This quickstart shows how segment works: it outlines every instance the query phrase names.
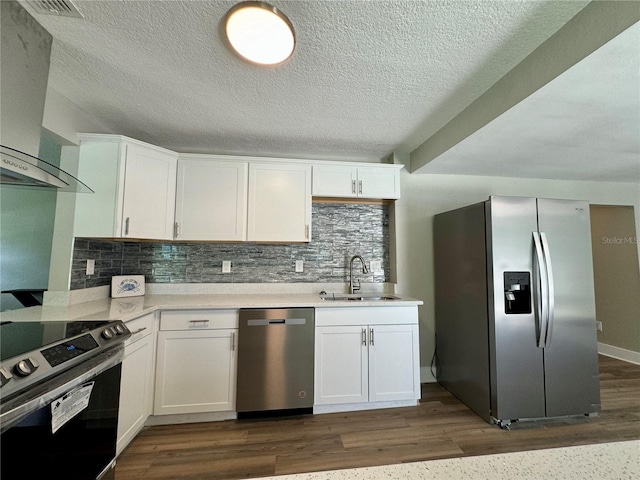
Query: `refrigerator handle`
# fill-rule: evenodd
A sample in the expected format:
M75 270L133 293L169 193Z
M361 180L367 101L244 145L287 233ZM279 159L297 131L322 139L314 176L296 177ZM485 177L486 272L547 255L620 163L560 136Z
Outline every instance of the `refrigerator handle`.
M535 231L533 232L534 250L534 285L535 311L539 326L538 347L543 349L546 345L546 337L548 329L548 303L545 297L548 292L548 283L546 265L543 260L543 255L542 246L539 233Z
M555 301L555 295L553 273L551 261L549 245L546 236L545 232L540 232L540 239L542 244L542 248L544 256L545 266L547 274L547 297L548 309L547 332L545 336L545 347L550 347L554 321Z

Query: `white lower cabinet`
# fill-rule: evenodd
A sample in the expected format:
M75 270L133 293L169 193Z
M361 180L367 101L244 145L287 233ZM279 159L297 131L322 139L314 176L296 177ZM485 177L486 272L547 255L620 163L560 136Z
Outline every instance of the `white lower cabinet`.
M154 354L154 342L155 314L152 313L128 322L127 326L134 335L125 343L125 355L122 365L121 383L117 435L117 454L118 456L142 428L151 413L153 388Z
M179 414L230 411L235 409L235 395L237 352L237 310L210 311L199 310L197 311L169 311L161 313L161 324L158 336L155 391L153 415Z
M363 330L367 327L353 326L329 326L327 327L316 327L315 338L315 383L314 387L315 395L314 404L320 404L353 403L368 402L368 349L363 343Z
M405 311L394 308L316 309L315 366L315 405L358 404L370 402L382 402L416 400L420 398L419 359L419 346L417 316L417 308ZM363 323L373 315L375 323ZM344 325L345 321L353 325Z

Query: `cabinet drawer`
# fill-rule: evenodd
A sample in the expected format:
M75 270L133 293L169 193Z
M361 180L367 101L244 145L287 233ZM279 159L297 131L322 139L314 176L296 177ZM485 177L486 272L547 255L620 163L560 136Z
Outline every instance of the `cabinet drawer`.
M231 328L238 328L238 310L234 309L218 310L204 309L202 310L179 310L165 311L161 312L160 330L164 331L179 330L205 330Z
M145 337L153 332L155 315L154 312L146 315L133 319L127 322L126 323L127 328L131 331L132 335L125 343L125 347L126 346L140 339Z
M335 326L354 325L358 326L379 325L418 324L418 311L417 306L382 306L378 307L340 307L316 308L315 313L315 326Z

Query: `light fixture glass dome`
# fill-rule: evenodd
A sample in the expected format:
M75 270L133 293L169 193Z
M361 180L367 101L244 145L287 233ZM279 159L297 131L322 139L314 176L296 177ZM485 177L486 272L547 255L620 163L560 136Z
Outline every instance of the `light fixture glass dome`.
M275 65L283 62L291 56L295 47L295 37L292 25L286 16L274 7L264 2L252 1L247 1L238 4L231 8L227 14L225 21L225 32L228 40L233 49L244 59L250 62L265 65Z

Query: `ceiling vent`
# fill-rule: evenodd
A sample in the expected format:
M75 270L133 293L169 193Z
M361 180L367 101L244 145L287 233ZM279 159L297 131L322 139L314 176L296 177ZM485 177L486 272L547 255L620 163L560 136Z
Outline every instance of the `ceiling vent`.
M84 18L83 16L71 0L28 0L25 2L37 12L35 13L68 17Z

